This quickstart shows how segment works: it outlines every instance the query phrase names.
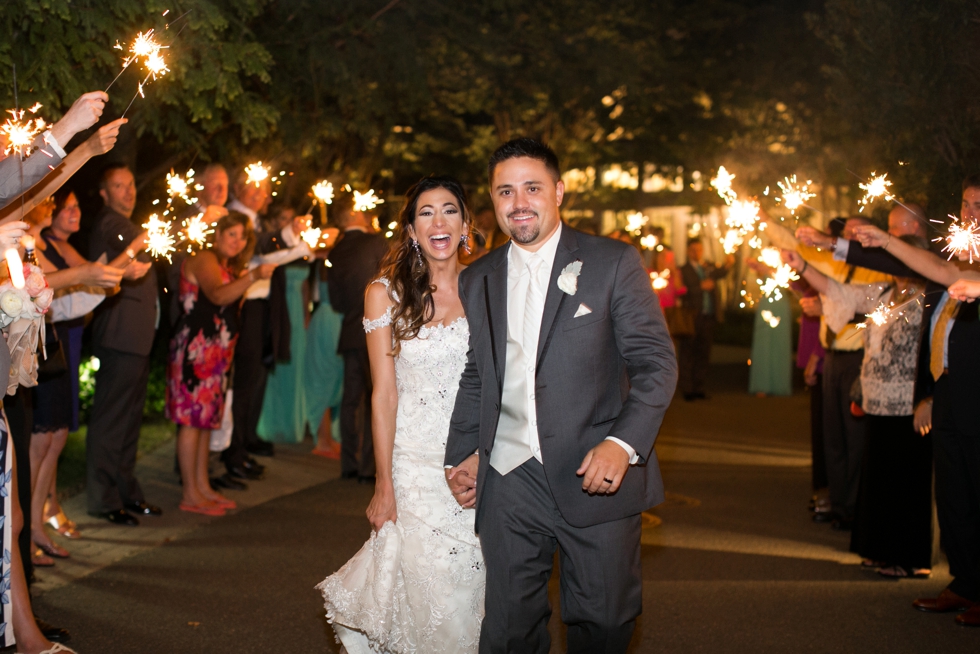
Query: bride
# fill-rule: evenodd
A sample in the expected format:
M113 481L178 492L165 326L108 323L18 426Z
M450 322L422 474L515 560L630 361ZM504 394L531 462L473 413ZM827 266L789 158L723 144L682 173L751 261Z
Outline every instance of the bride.
M400 218L401 239L382 263L382 276L368 287L365 299L365 326L373 383L373 425L377 474L375 494L366 512L374 533L353 559L317 586L323 594L327 616L349 654L476 652L484 609L485 571L472 510L461 509L446 485L443 464L447 436L459 380L466 360L469 330L457 292L459 270L458 247L466 244L470 219L462 186L454 178L429 176L410 188Z

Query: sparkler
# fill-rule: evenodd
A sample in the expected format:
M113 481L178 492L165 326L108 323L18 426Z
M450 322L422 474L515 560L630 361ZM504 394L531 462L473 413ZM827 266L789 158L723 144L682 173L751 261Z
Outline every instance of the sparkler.
M321 229L316 227L310 227L300 233L300 236L305 243L311 248L316 248L318 244L321 234Z
M24 119L25 110L10 109L6 111L12 116L0 127L0 131L6 136L7 144L3 154L8 155L14 152L21 156L26 156L30 154L32 144L36 137L46 129L47 125L43 118L39 117ZM31 114L36 114L42 105L38 102L29 110Z
M188 243L188 252L191 252L194 246L203 248L208 246L208 237L215 232L212 226L203 220L203 212L182 221L181 240Z
M626 231L634 235L639 235L643 227L648 224L649 219L640 212L635 212L627 215L627 220Z
M642 248L648 250L654 250L659 245L659 241L655 234L649 234L640 238L640 243Z
M737 229L729 229L721 241L725 254L734 254L742 244L743 240L742 236Z
M762 310L760 313L761 318L772 328L776 328L780 324L781 318L773 315L771 311L767 310Z
M106 93L119 78L126 69L135 61L142 59L144 64L150 72L164 70L157 73L163 75L167 70L159 50L169 46L163 46L157 42L153 35L154 29L144 32L140 32L129 47L129 55L123 59L122 69L107 87ZM117 41L113 49L123 50L123 46Z
M754 230L759 218L760 204L754 200L733 200L729 207L728 216L724 222L730 228L738 230L741 236L749 233Z
M799 280L797 273L787 264L782 264L776 267L771 277L763 281L758 279L757 282L760 286L760 292L772 302L780 300L782 297L781 289L788 289L790 282Z
M244 170L246 174L246 184L253 184L257 187L269 177L270 168L266 166L260 161L247 165Z
M757 260L770 268L776 269L781 266L783 263L781 259L780 252L777 248L769 247L762 250Z
M798 183L795 173L793 176L784 178L784 181L776 182L782 193L782 197L776 198L776 202L782 202L783 206L790 210L791 214L795 214L795 210L806 205L807 201L816 195L810 191L809 187L812 181L808 180L804 183Z
M726 170L724 166L720 166L715 177L711 179L710 184L717 192L720 197L729 205L737 199L737 193L731 188L732 181L735 177Z
M203 187L194 184L194 177L195 173L193 169L189 169L184 177L173 172L173 170L167 174L167 192L170 199L168 204L179 198L189 205L193 205L197 202L197 198L190 197L189 194L192 190L202 190Z
M947 244L941 251L950 253L947 260L951 260L953 256L968 255L971 264L975 258L980 258L980 226L975 222L959 224L955 216L949 215L952 221L945 239ZM942 236L933 241L943 240Z
M155 213L150 215L147 221L142 226L147 232L147 241L146 250L153 257L157 259L164 257L171 262L171 255L175 250L174 246L175 240L170 228L170 223L162 219Z
M312 188L312 192L316 201L326 205L332 204L334 196L334 186L328 181L324 180L316 183Z
M670 275L670 269L666 269L659 273L655 271L650 273L651 282L653 290L660 290L664 289L668 286Z
M881 198L887 201L894 201L911 213L917 213L908 207L894 196L888 189L892 186L892 182L887 179L887 173L880 176L878 176L872 171L870 180L866 183L859 183L859 188L865 192L865 196L858 202L861 206L858 212L863 212L864 208L873 203L876 199Z
M363 212L372 210L385 201L377 197L373 189L369 189L368 191L362 194L357 191L353 191L353 210L356 212Z

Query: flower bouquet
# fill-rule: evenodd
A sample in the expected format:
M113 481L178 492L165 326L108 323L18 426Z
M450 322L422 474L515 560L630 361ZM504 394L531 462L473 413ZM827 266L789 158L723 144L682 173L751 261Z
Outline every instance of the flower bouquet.
M9 279L0 283L0 326L11 354L11 369L6 395L14 395L18 386L30 387L37 385L37 349L43 318L53 298L53 290L49 288L41 268L26 262L23 269L25 283L23 288L15 288Z

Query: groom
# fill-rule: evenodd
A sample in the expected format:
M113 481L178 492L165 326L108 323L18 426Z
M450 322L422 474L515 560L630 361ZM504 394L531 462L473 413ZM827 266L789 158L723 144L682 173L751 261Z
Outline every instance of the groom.
M637 250L619 241L579 233L561 222L559 208L564 194L557 157L549 147L526 137L504 144L492 155L489 165L490 190L497 220L512 242L484 256L459 275L459 292L470 326L470 345L450 428L445 461L449 486L462 506L476 506L476 522L487 567L486 608L480 643L481 653L548 652L548 584L556 547L560 553L561 609L570 652L625 652L641 609L640 544L641 512L665 499L653 444L676 385L677 364L666 324Z

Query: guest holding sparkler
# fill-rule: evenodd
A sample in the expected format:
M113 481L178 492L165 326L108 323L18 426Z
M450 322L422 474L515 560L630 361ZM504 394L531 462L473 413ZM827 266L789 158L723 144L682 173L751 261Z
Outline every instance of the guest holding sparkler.
M238 336L238 316L239 300L251 284L260 279L268 279L276 266L270 264L261 265L244 274L255 243L248 218L241 213L231 212L217 222L211 247L185 259L182 265L180 287L181 314L170 344L166 413L179 427L177 450L183 487L183 497L179 507L183 511L215 516L224 515L226 510L236 508L236 504L210 488L208 471L210 431L221 426L229 373Z
M158 304L156 275L147 256L129 248L129 244L141 234L143 230L130 220L136 205L136 188L133 173L124 164L111 164L104 169L100 183L100 194L105 204L97 216L90 237L90 259L97 259L104 255L112 261L124 254L130 260L126 268L132 268L131 278L123 280L120 292L102 304L93 320L93 347L100 364L96 377L96 388L87 436L87 492L89 513L106 519L115 524L134 526L140 524L136 516L154 516L162 514L160 509L146 502L141 487L133 475L149 373L149 359L158 320Z
M888 282L868 284L841 284L810 267L797 252L784 251L784 259L819 292L828 327L836 331L858 314L866 315L864 352L860 374L861 408L867 417L867 435L851 537L851 550L863 556L863 566L877 568L882 576L927 578L931 573L932 549L932 466L931 443L913 428L914 389L916 376L924 284L919 278L897 277ZM925 249L926 241L921 237L906 235L900 238L911 246Z

